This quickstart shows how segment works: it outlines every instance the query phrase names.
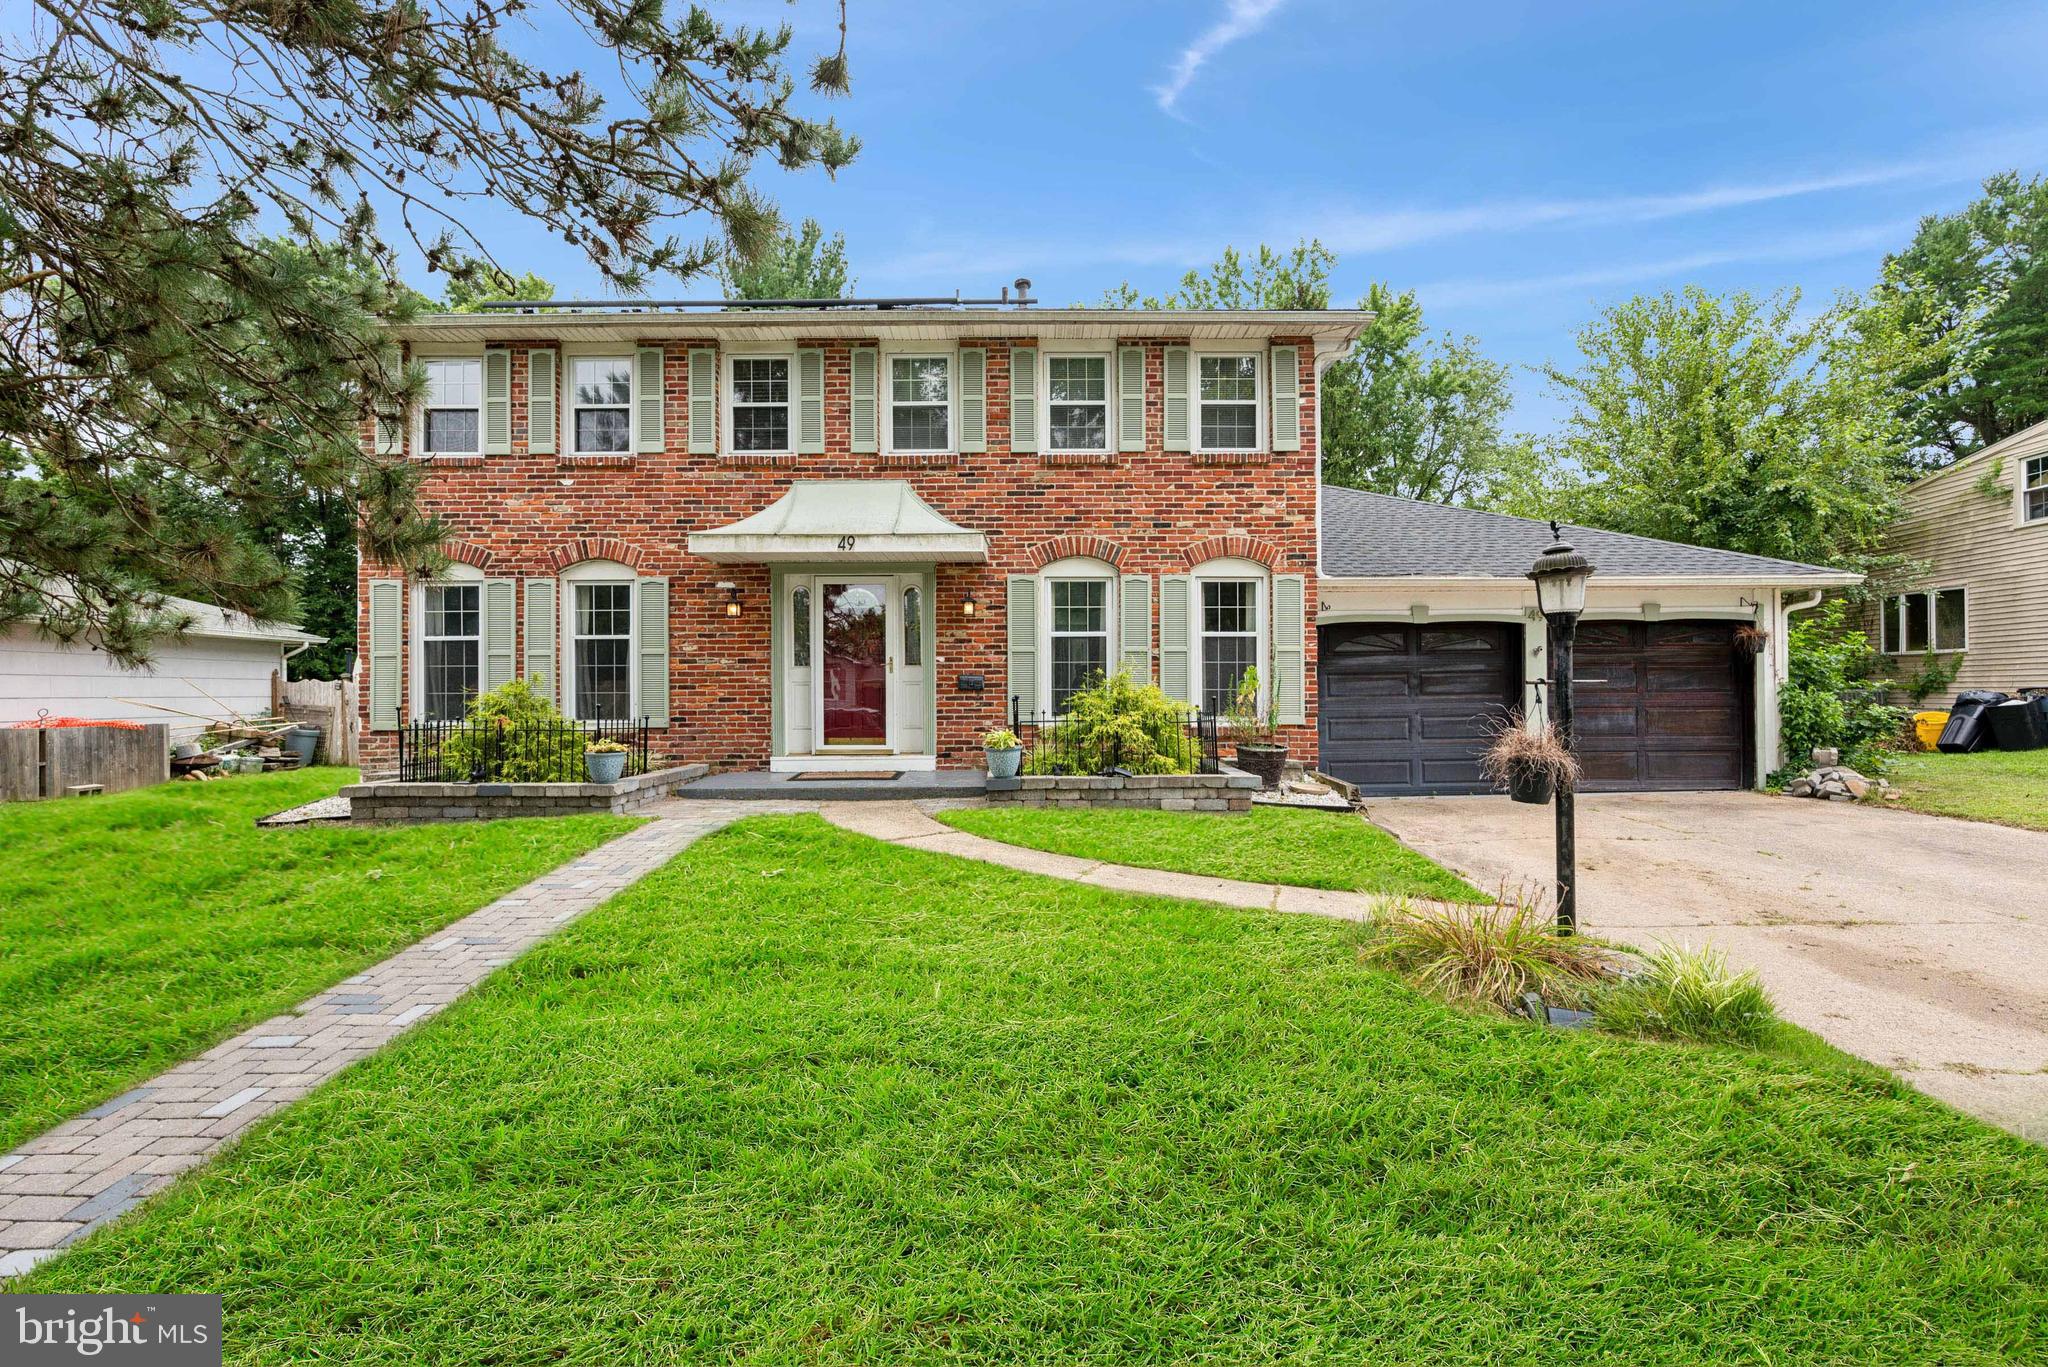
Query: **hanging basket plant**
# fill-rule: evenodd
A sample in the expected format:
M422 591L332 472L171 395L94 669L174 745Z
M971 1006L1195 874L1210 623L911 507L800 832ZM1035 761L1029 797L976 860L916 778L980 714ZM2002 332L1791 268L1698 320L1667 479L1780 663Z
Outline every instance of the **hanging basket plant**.
M1745 656L1754 657L1762 654L1769 642L1770 634L1767 630L1754 625L1746 624L1737 628L1733 635L1733 643L1736 650Z
M1548 803L1560 785L1575 786L1580 777L1579 763L1551 729L1529 730L1518 713L1509 715L1494 727L1493 739L1481 757L1481 773L1515 801L1534 804Z

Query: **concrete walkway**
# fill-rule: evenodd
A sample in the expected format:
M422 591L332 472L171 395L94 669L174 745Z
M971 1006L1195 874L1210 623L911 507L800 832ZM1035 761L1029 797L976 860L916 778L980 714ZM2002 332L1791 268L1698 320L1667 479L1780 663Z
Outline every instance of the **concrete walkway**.
M1375 900L1366 894L1251 882L1127 866L1014 846L957 830L934 819L916 802L828 803L819 809L824 818L840 828L890 842L1123 892L1200 900L1237 907L1363 921Z
M0 1278L19 1275L85 1234L122 1214L229 1144L254 1122L290 1103L435 1014L538 941L658 868L701 837L737 819L776 810L763 803L699 802L684 805L532 881L408 949L39 1136L0 1158Z
M1641 945L1663 940L1715 945L1761 974L1785 1017L1965 1111L2035 1140L2048 1138L2048 833L1866 807L1741 793L1590 795L1579 800L1581 921L1594 933ZM1552 811L1495 797L1373 800L1368 814L1405 843L1486 888L1529 881L1549 885L1554 865Z

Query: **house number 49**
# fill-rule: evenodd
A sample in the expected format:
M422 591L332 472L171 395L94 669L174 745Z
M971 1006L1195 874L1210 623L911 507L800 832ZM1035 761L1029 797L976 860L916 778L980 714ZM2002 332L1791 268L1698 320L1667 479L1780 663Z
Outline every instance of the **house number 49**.
M855 548L857 537L850 535L846 535L838 538L837 549L841 551L851 551Z

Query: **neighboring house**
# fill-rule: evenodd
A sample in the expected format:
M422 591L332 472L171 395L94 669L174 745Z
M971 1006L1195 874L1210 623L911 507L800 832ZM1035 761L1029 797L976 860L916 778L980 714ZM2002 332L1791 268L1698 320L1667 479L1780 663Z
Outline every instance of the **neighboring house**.
M1543 661L1529 652L1533 590L1520 576L1546 542L1540 525L1322 488L1318 479L1319 379L1371 319L1361 311L1114 311L1090 309L869 307L695 312L623 306L433 316L396 329L429 384L415 411L366 423L365 441L424 463L423 505L456 529L440 578L366 561L360 574L365 768L389 769L402 722L458 718L470 693L524 675L576 716L648 718L661 756L779 771L959 768L980 764L979 735L1012 716L1054 712L1092 674L1121 667L1193 704L1220 711L1252 665L1294 756L1381 791L1481 791L1475 760L1489 720L1513 705ZM1587 532L1581 546L1600 562L1580 673L1606 671L1614 686L1581 706L1595 777L1607 786L1744 786L1774 767L1785 593L1855 581L1815 568ZM1740 622L1773 633L1761 665L1732 649Z
M1910 485L1886 549L1925 565L1908 590L1887 596L1880 604L1872 640L1902 677L1916 674L1929 651L1948 663L1960 652L1961 665L1950 687L1929 697L1930 705L1946 705L1961 690L2048 686L2048 500L2048 422L2021 431Z
M159 643L152 666L141 670L122 669L90 641L63 645L24 625L0 633L0 725L34 719L43 711L53 716L169 723L173 738L182 739L204 728L204 717L220 717L229 709L244 715L263 715L272 708L271 678L294 653L326 639L285 625L258 622L215 606L181 598L169 598L166 603L194 620L184 638ZM200 716L181 716L143 703L154 703Z

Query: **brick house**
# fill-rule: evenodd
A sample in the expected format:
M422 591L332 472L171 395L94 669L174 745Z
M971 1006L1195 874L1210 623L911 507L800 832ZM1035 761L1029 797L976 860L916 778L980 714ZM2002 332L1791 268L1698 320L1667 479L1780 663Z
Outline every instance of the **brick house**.
M399 329L409 355L426 367L429 393L414 411L366 424L365 440L428 465L422 501L454 527L449 568L431 583L405 565L361 564L363 768L390 769L401 723L457 717L468 694L518 676L536 682L572 716L647 718L661 757L733 769L964 769L981 763L979 735L1011 714L1055 713L1086 678L1119 667L1214 712L1253 664L1295 757L1359 779L1376 791L1472 791L1483 719L1523 698L1522 630L1534 601L1525 580L1472 568L1455 554L1325 579L1319 569L1383 536L1318 479L1319 379L1371 319L1362 311L1124 311L1011 307L833 308L696 312L616 307L430 316ZM1667 605L1694 604L1725 638L1738 617L1781 625L1782 585L1820 585L1827 571L1681 546L1665 557ZM1753 781L1770 756L1777 670L1724 670L1750 701L1728 711L1721 747L1744 756L1713 783ZM1653 652L1662 639L1654 576L1629 580L1625 648ZM1704 769L1664 766L1638 745L1620 786L1691 784ZM1536 525L1498 518L1489 544L1520 551ZM1444 511L1387 499L1378 513L1405 527ZM1319 675L1346 694L1342 726L1319 716ZM1671 711L1638 697L1629 726L1654 729ZM1352 664L1329 675L1318 656L1334 640ZM1478 630L1445 637L1435 602Z

